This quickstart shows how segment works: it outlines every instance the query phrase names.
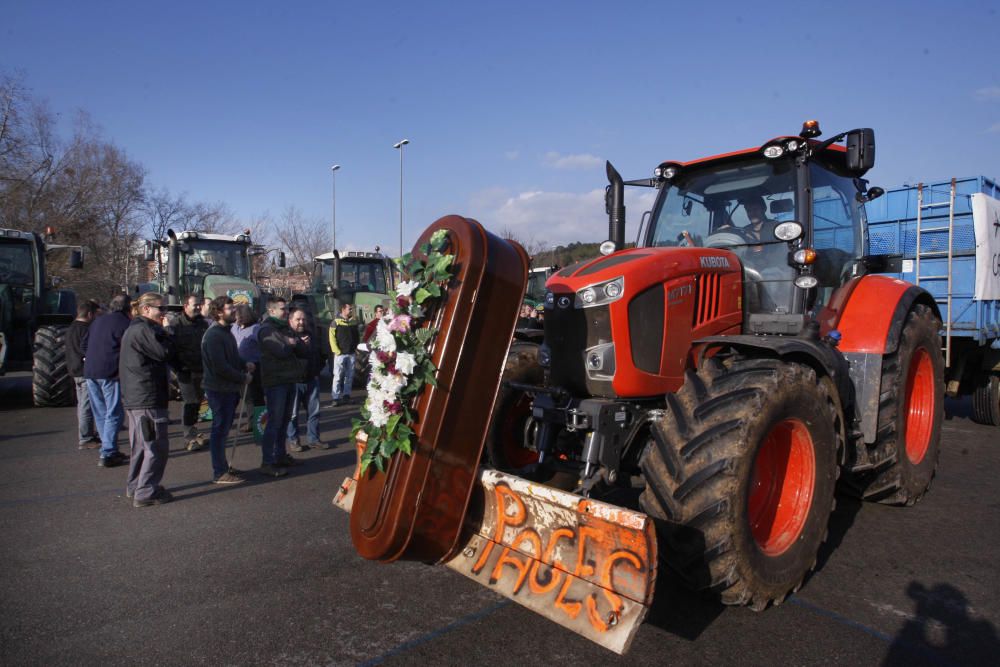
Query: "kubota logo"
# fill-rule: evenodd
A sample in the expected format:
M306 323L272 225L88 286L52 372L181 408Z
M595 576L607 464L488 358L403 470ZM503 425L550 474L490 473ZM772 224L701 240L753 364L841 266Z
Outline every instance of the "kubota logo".
M700 264L702 268L730 268L730 264L728 258L719 256L704 256L700 258Z
M558 299L557 304L560 308L565 308L569 307L570 303L570 298L563 296Z

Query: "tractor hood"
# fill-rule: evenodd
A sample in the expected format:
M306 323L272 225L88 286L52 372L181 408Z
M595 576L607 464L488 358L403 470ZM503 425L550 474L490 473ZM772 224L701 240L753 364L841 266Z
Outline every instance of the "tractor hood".
M205 298L212 299L221 296L229 296L236 304L245 303L251 305L256 311L260 298L260 292L256 285L249 281L235 276L223 276L211 275L204 278L203 288Z

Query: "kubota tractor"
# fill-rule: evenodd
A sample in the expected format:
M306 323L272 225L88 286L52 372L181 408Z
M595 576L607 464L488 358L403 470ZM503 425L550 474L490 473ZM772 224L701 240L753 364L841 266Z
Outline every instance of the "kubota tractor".
M892 504L913 505L927 489L936 469L943 401L940 317L933 297L913 284L877 275L878 261L868 257L864 203L882 193L861 178L874 165L874 132L869 129L852 130L820 143L818 123L808 122L799 136L778 137L754 148L688 162L664 161L651 179L629 183L658 189L657 199L639 247L621 252L624 235L623 181L608 163L610 240L603 248L607 256L563 269L548 280L544 344L514 342L486 448L499 468L543 479L557 472L572 473L577 493L599 496L613 489L635 489L642 509L656 519L666 564L695 588L710 590L724 602L761 609L796 590L814 564L832 510L836 483L861 496Z
M820 141L818 123L809 120L799 135L776 137L760 146L694 161L661 163L650 178L627 183L659 191L636 248L624 250L624 181L608 163L610 236L598 258L561 269L546 282L544 342L513 341L498 392L483 352L496 347L481 336L454 361L434 350L441 386L429 391L413 457L346 481L335 502L351 511L352 538L358 551L369 558L438 561L619 653L626 650L652 599L658 561L688 584L728 603L760 610L796 591L816 562L839 487L865 499L910 506L924 495L936 470L943 405L940 317L934 298L913 284L879 275L881 259L868 256L864 203L883 193L863 180L875 157L874 131L860 128ZM496 399L484 440L477 440L470 406L458 423L433 421L451 400L470 402L470 392L450 378L476 363L483 404ZM450 215L431 226L455 234L457 264L474 257L458 232L479 224ZM456 465L463 437L487 466L471 484ZM439 340L451 345L450 307L463 313L464 295L450 296ZM501 287L468 302L500 303ZM517 315L491 309L497 329ZM465 526L458 539L455 516Z

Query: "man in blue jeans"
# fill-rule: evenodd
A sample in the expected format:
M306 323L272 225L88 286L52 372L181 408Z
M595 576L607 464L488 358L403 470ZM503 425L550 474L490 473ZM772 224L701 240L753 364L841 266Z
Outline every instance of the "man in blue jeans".
M289 324L292 330L306 348L306 365L303 381L296 384L294 400L287 433L288 450L292 452L301 452L308 448L328 450L329 446L321 441L319 433L320 397L319 375L325 363L325 356L320 349L308 312L301 308L293 307L289 316ZM298 421L299 409L302 404L306 404L307 414L306 426L309 443L304 444L299 441L299 426Z
M235 484L245 481L238 471L229 467L225 452L226 441L234 419L241 389L252 381L253 365L241 362L236 342L231 332L231 326L235 320L235 310L232 299L227 296L220 296L211 301L208 310L208 317L212 322L201 341L201 354L203 369L202 382L213 417L209 445L213 474L213 484Z
M130 298L123 293L112 299L108 314L99 317L91 324L84 348L84 372L96 428L102 442L99 461L100 467L115 467L128 461L129 457L118 450L117 436L124 419L119 378L119 362L122 338L130 323Z
M258 334L261 359L261 375L268 415L267 423L262 438L262 462L259 473L273 477L281 477L287 474L286 468L295 464L296 460L287 453L285 447L292 406L295 396L295 385L304 377L306 362L306 348L283 317L286 307L284 300L271 300L268 304L268 316L261 325Z

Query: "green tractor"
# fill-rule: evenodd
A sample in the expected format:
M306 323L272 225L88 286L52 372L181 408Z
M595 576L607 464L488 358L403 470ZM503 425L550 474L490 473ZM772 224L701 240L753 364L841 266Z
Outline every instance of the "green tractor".
M551 266L549 267L540 267L530 269L528 283L525 296L524 301L534 307L544 302L546 293L546 283L549 277L559 269L559 267Z
M293 295L292 301L306 304L314 315L319 337L328 352L330 325L338 314L342 304L347 303L354 305L354 316L362 333L365 324L373 318L375 305L388 305L392 300L395 289L395 279L393 262L376 248L375 252L348 251L342 252L335 250L315 257L311 285L306 292ZM358 352L355 374L355 384L364 381L366 356L363 352Z
M83 267L83 253L81 247L47 244L40 234L9 229L0 229L0 373L33 370L33 403L39 407L61 407L73 405L75 401L75 387L67 369L65 351L65 337L68 327L76 316L76 294L70 290L53 289L46 272L45 255L55 249L71 248L70 267L75 269ZM51 239L51 231L47 230L46 238Z
M146 261L156 260L157 249L166 249L166 272L160 271L157 280L136 287L136 292L157 291L165 294L168 310L175 311L181 309L186 298L191 294L207 300L227 295L237 303L249 304L258 315L262 312L261 291L253 282L252 257L266 252L262 247L253 245L248 231L235 235L228 235L184 230L178 234L168 229L166 240L146 241ZM284 253L279 253L279 265L284 267Z

